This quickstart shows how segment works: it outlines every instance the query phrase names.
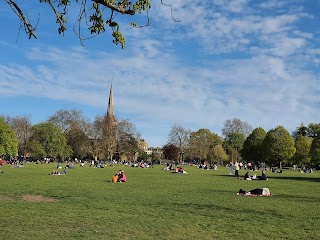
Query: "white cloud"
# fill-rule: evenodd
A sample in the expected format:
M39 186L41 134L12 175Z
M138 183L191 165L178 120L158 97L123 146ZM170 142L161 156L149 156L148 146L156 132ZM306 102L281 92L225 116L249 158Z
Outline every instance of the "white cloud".
M309 70L319 62L320 47L313 43L315 34L303 31L297 24L306 16L299 7L296 11L273 12L272 9L283 9L282 1L274 1L264 2L257 11L253 11L252 1L229 1L225 0L203 1L184 0L168 1L172 5L174 18L183 20L178 24L172 20L170 7L160 5L156 1L156 10L152 10L152 18L163 21L146 28L136 29L122 28L128 41L128 48L123 51L110 51L99 48L92 50L80 47L68 48L35 47L25 52L26 64L0 64L0 95L5 96L43 96L50 99L58 99L100 108L102 112L105 111L109 84L113 80L116 110L118 114L131 118L136 125L146 135L158 127L164 130L155 138L164 139L163 132L170 127L170 123L177 123L192 129L207 128L220 134L224 120L236 117L247 121L255 127L262 127L268 130L282 124L291 131L302 121L306 123L319 121L319 76L317 72ZM188 52L197 52L197 56L190 56ZM267 9L262 15L260 9ZM184 43L186 47L179 49ZM145 139L154 142L159 141Z

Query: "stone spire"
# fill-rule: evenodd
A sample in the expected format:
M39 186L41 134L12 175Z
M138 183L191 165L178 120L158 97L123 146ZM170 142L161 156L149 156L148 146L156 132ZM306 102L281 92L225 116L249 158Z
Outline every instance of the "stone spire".
M107 116L111 117L109 118L113 118L115 117L114 110L113 92L112 89L112 84L111 82L109 97L109 99L107 111Z
M113 155L116 150L117 142L116 143L117 127L117 120L114 111L113 93L112 88L112 84L111 84L109 96L109 100L108 105L107 112L105 116L104 123L105 124L103 130L104 139L106 146L106 148L108 159L112 159Z

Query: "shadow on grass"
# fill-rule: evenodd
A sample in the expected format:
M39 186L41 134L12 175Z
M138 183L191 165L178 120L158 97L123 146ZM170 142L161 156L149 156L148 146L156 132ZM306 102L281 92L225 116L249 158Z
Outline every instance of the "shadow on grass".
M275 194L277 195L273 197L275 197L280 198L286 201L290 201L303 202L312 202L319 203L320 201L320 197L312 196L303 196L288 194L283 194L279 193L281 194Z
M181 209L186 209L185 211L196 213L199 215L206 216L211 216L215 218L217 212L223 212L224 215L226 212L230 213L234 213L239 211L238 207L226 206L222 204L212 204L214 203L209 204L187 203L176 203L175 206L177 206ZM275 209L275 210L268 209L268 210L261 209L243 206L242 211L243 215L244 214L246 213L250 215L261 216L265 216L266 214L274 217L278 217L282 218L284 216L282 213ZM240 196L235 196L238 197Z
M320 182L320 178L313 177L295 176L286 176L281 175L277 176L268 176L269 181L271 179L287 180L302 181L319 182ZM219 174L221 175L214 175L216 176L230 178L236 178L233 176L231 176L227 174L223 175ZM240 180L244 180L243 177L240 177ZM254 180L257 181L264 181L262 180Z
M320 182L320 178L310 177L306 177L302 176L300 177L296 176L298 177L288 176L272 176L267 178L272 179L288 180L303 181Z

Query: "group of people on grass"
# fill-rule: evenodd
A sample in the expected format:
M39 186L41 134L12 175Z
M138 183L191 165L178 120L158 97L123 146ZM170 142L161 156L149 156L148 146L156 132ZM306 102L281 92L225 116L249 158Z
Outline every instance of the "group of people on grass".
M162 169L163 170L169 170L173 171L172 173L188 174L181 166L177 166L175 169L173 166L173 164L166 163L168 164L165 165L167 166Z
M265 171L262 171L261 176L256 176L256 174L255 174L252 176L250 176L250 171L247 171L244 176L244 180L268 180L267 175L266 177Z
M53 170L51 174L48 175L66 175L67 173L65 168L62 172L59 172L59 170Z
M127 182L127 178L123 170L118 170L120 171L116 174L112 176L111 181L112 182Z

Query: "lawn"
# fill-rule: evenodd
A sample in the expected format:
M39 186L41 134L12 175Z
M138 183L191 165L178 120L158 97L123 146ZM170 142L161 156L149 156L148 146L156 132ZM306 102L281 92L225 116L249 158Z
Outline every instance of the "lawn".
M320 198L320 172L306 173L285 169L283 173L267 172L268 181L252 181L238 180L229 175L229 169L220 166L217 171L198 169L192 166L186 166L185 170L190 174L173 174L169 171L162 171L160 166L148 169L135 168L123 166L116 166L100 169L87 166L83 167L75 164L75 169L69 169L66 176L49 176L56 164L41 164L29 163L23 168L12 168L6 164L3 168L5 174L0 174L0 239L194 239L320 239L320 212L319 208ZM237 197L236 192L241 188L248 190L259 187L267 187L273 192L273 197ZM109 182L113 174L117 173L119 169L125 170L128 179L128 183L113 183ZM244 175L244 170L240 170L240 176Z

